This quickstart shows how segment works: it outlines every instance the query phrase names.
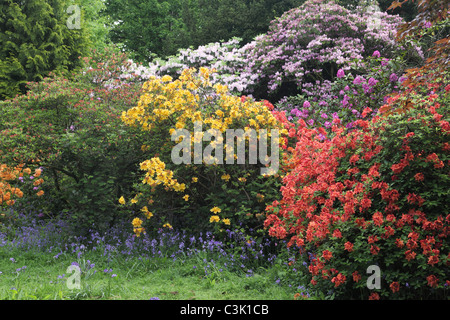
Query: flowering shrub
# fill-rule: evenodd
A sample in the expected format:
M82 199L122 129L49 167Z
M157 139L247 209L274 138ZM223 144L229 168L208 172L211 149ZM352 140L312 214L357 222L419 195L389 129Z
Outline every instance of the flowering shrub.
M246 92L249 86L254 84L254 80L257 76L249 73L244 70L247 63L245 48L239 46L241 38L233 38L225 42L219 42L207 44L194 49L180 49L178 55L170 57L166 60L160 59L155 59L149 66L148 70L154 70L155 75L161 77L165 75L169 75L173 78L178 78L184 69L194 68L199 69L203 67L216 70L211 76L210 80L212 84L220 83L227 86L230 92L237 94L241 94Z
M250 225L261 224L266 201L270 201L276 196L278 180L276 176L263 177L260 171L264 161L252 163L247 156L242 163L236 164L234 160L240 161L236 155L237 145L228 145L223 134L228 129L242 129L244 133L251 129L279 129L279 122L271 111L274 107L266 101L261 102L245 97L238 97L230 94L226 86L211 83L211 70L202 67L198 72L194 69L185 69L177 81L166 75L161 78L154 77L144 84L143 93L140 100L136 106L123 113L122 119L127 125L139 127L147 134L147 140L141 149L146 150L150 159L141 162L140 167L145 173L139 191L133 199L120 198L121 204L140 205L143 219L137 217L133 222L134 230L139 236L144 230L144 222L154 216L160 224L167 223L174 226L181 224L186 229L204 230L213 227L217 229L243 221ZM224 162L216 148L214 157L218 160L203 158L200 162L196 162L191 142L202 142L201 154L207 145L204 140L204 133L213 128L218 133L209 147L222 145L227 155L231 154L233 164ZM188 157L184 163L173 163L173 140L170 136L178 130L184 129L183 137L175 137L176 142L187 140L187 147L182 152ZM197 123L201 124L200 132L193 134ZM250 144L244 148L249 151ZM194 163L191 162L194 155Z
M43 190L39 190L44 180L41 178L42 168L36 168L33 175L31 168L24 168L24 163L14 168L10 168L6 165L2 164L0 167L0 205L12 206L16 201L13 197L21 198L24 196L24 192L22 190L25 186L12 186L9 182L17 180L22 184L26 182L25 179L32 180L33 190L36 196L41 196L45 193Z
M32 159L37 159L47 175L46 184L46 201L43 205L44 212L56 214L65 211L74 212L71 216L74 228L81 232L90 228L102 230L110 227L119 214L116 199L119 194L128 194L133 180L132 176L144 154L140 148L142 144L140 132L124 125L120 119L121 112L136 104L141 92L142 78L133 72L139 67L131 64L126 55L115 52L96 52L89 58L83 59L84 67L79 73L71 75L71 80L60 77L50 77L38 83L30 83L28 93L0 105L3 117L0 121L0 162L13 166L22 163L31 163Z
M309 254L310 262L309 266L311 286L322 292L329 292L340 298L422 298L444 298L448 295L450 255L449 235L450 225L448 190L450 183L450 128L448 120L449 86L447 73L437 80L423 86L416 86L409 97L410 108L403 108L401 112L383 116L379 114L371 120L360 119L355 121L355 128L349 131L336 119L330 133L321 128L309 128L301 118L296 126L285 120L291 138L296 141L295 148L287 148L286 175L283 179L282 200L273 202L267 209L268 214L265 224L271 236L289 240L289 245L301 246L303 255ZM366 285L370 275L366 270L374 264L381 269L381 288L370 291ZM383 108L389 110L402 105L402 100L391 97L386 103L393 108Z
M363 118L363 110L365 110L364 117L376 115L379 107L385 103L388 96L394 92L398 92L402 77L403 64L400 58L389 59L380 56L379 51L375 51L372 55L360 61L361 70L368 70L362 73L354 73L338 69L336 73L336 78L333 82L325 81L317 85L311 84L303 84L303 95L285 97L276 104L276 110L285 110L288 115L288 120L295 122L299 119L303 119L309 126L320 126L328 130L332 127L333 119L339 119L341 124L351 128L355 120Z
M275 97L287 96L302 90L304 84L314 84L318 81L333 80L338 69L346 71L354 69L358 70L357 61L364 58L378 50L383 57L392 58L398 48L394 39L396 27L403 20L399 17L380 12L374 13L363 11L350 11L336 4L332 1L310 0L299 7L288 11L272 23L268 32L258 37L251 43L246 46L248 72L257 76L254 82L259 85L252 88L257 98L261 95ZM368 24L376 14L377 22L374 26Z

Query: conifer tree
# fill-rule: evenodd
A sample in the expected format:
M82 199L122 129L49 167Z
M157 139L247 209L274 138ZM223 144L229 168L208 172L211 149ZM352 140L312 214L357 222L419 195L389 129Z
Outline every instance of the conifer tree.
M82 24L77 28L70 28L67 22L71 17L67 10L71 4L65 0L3 0L0 5L0 99L11 98L26 91L26 83L30 81L38 81L53 72L58 73L64 70L71 70L78 66L80 56L85 52L87 39L86 32Z

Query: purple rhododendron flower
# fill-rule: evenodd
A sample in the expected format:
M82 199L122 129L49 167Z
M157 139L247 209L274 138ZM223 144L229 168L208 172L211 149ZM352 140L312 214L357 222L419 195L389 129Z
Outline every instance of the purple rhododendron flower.
M361 84L364 80L364 78L360 76L358 76L354 79L353 84L357 85Z
M378 80L377 80L372 77L368 80L368 84L373 87L374 86L377 84Z
M339 69L337 73L337 78L343 78L345 75L345 73L343 69Z
M305 101L303 105L304 108L310 108L311 106L309 102L307 101Z
M391 82L394 82L398 80L398 76L394 73L393 72L390 76L390 78L389 78Z
M375 57L379 58L380 56L381 58L381 55L379 51L377 50L375 51L374 51L372 56Z

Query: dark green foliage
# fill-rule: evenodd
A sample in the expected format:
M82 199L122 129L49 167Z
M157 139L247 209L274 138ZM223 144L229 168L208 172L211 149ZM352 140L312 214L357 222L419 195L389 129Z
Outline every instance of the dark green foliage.
M31 81L40 81L51 72L60 72L73 69L78 66L78 58L86 49L86 37L84 29L69 29L66 23L69 17L66 10L69 6L68 1L44 0L29 0L25 1L11 0L4 0L0 6L0 99L10 98L25 92L26 82Z

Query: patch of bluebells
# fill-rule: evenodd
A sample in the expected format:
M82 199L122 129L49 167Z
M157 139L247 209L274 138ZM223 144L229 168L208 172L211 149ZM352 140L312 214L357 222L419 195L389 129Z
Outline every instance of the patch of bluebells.
M193 270L203 270L206 276L214 270L221 272L225 270L242 273L251 278L258 267L266 267L274 265L278 260L280 254L293 256L298 256L299 248L286 249L286 243L267 237L252 237L245 233L239 228L225 230L220 237L210 232L202 232L195 235L172 229L160 228L152 235L144 234L139 237L135 236L126 221L119 223L103 234L93 230L86 236L79 236L72 234L62 238L59 234L67 234L74 229L61 221L53 220L43 220L37 223L34 218L27 217L22 213L23 221L31 221L30 227L22 226L14 236L9 238L4 234L0 232L0 239L5 239L2 243L2 249L22 248L28 251L49 252L55 252L54 258L58 259L61 255L71 256L77 259L71 264L80 267L82 273L96 273L95 263L83 258L87 251L96 252L105 258L107 265L119 257L125 261L137 258L143 260L148 259L163 258L182 262L191 257L203 257L202 265L197 265ZM112 277L117 276L110 267L101 270ZM289 269L293 272L292 279L300 280L296 275L298 270ZM297 268L302 267L304 272L308 266L300 264ZM41 240L37 239L39 235L43 236ZM66 275L62 275L57 279L61 279ZM10 258L13 263L16 259ZM284 255L281 259L285 261Z

